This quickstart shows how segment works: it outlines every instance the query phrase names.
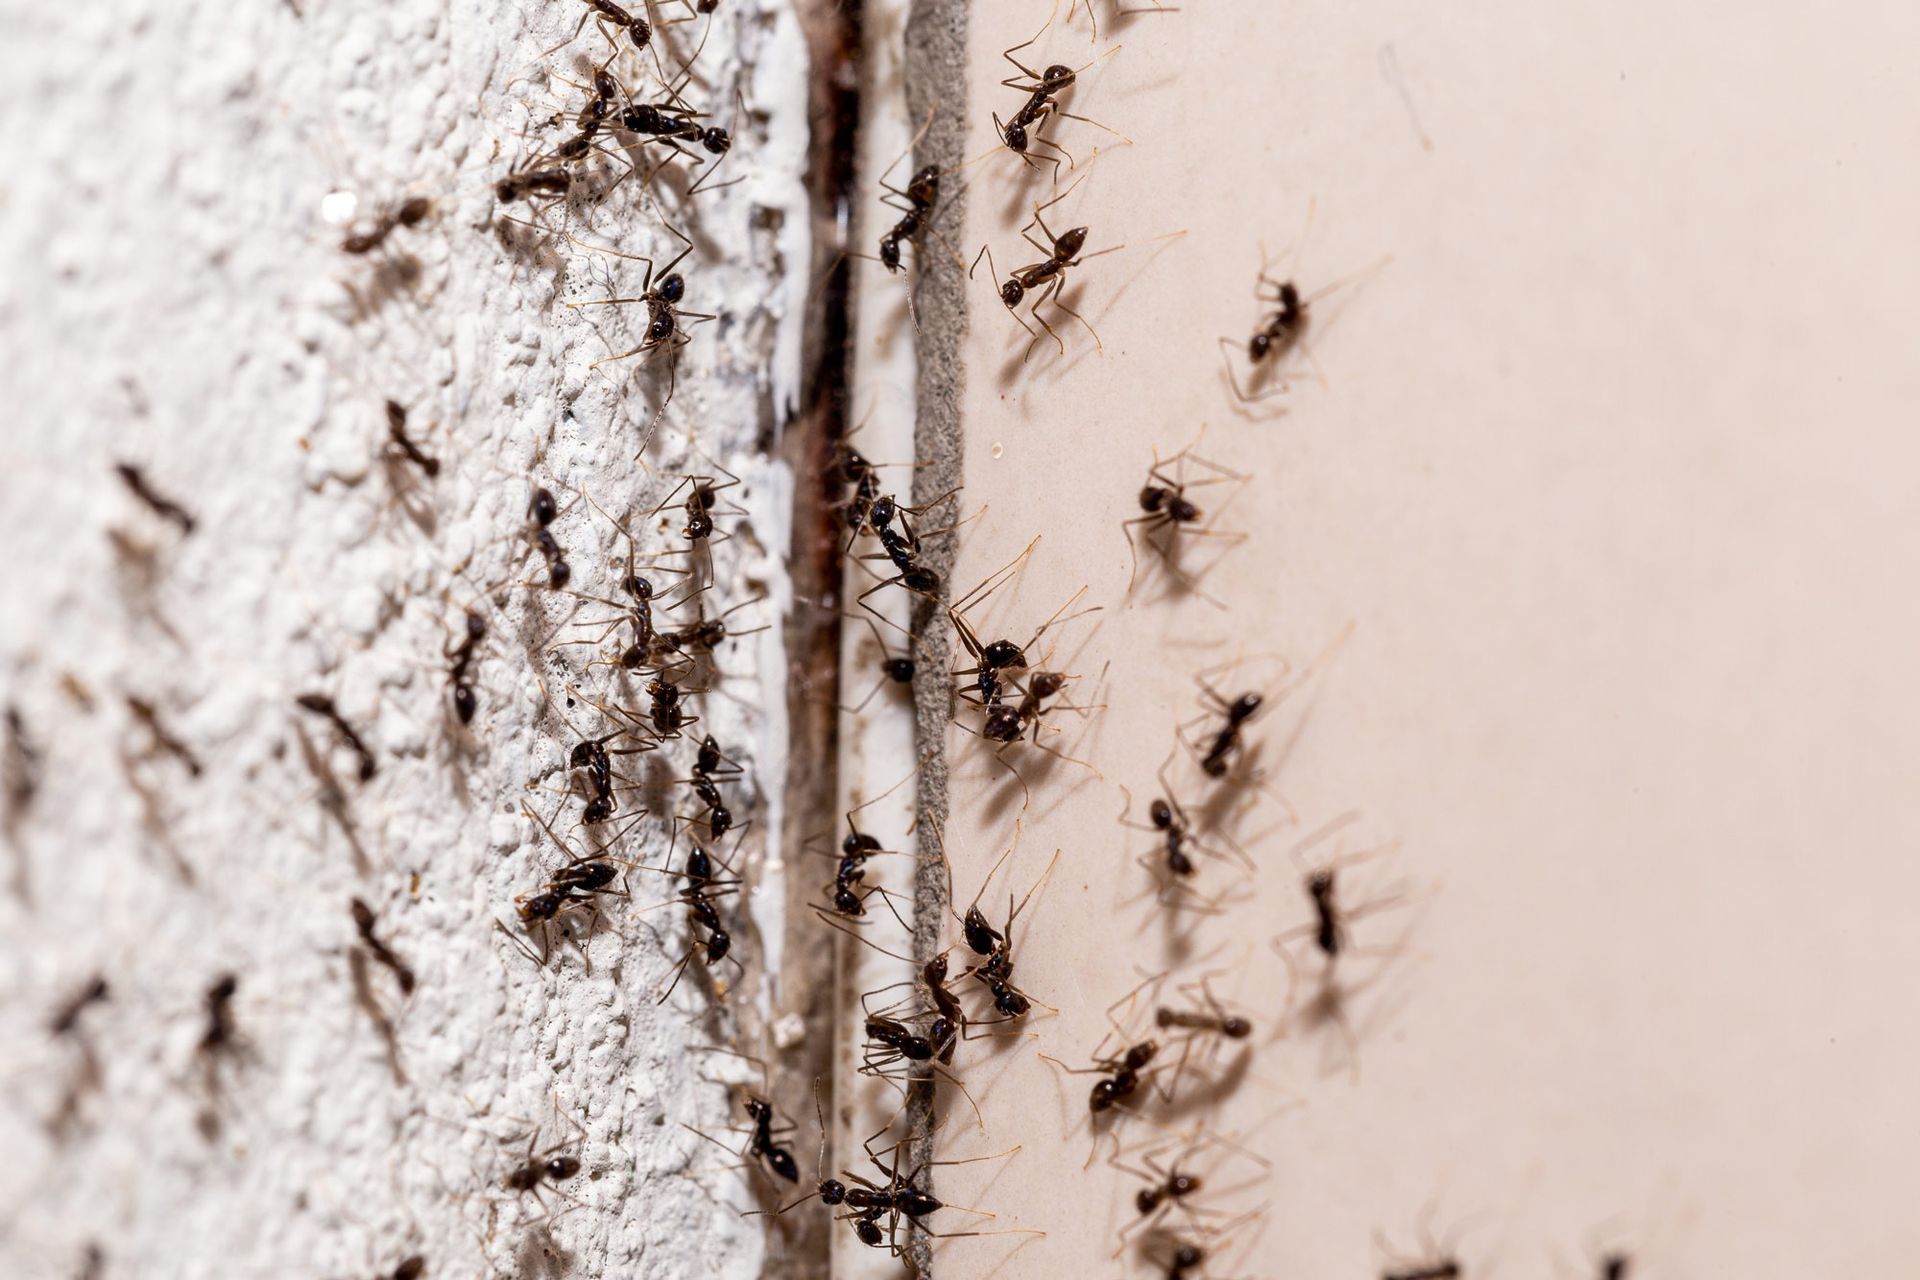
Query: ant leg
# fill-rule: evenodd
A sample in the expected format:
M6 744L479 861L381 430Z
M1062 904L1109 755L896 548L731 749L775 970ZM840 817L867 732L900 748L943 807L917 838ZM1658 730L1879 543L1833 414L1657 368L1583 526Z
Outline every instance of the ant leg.
M1020 71L1038 83L1044 84L1044 76L1023 64L1012 55L1035 44L1051 26L1057 14L1058 0L1055 0L1054 6L1045 24L1029 39L1003 51L1003 57Z
M1064 342L1053 328L1040 313L1039 309L1042 303L1057 296L1063 286L1063 276L1056 275L1050 283L1049 287L1036 295L1033 303L1029 310L1033 317L1056 343L1060 355L1064 358L1065 352ZM1030 358L1032 347L1039 340L1036 334L1023 357L1023 365ZM1055 302L1056 307L1060 307L1060 303Z

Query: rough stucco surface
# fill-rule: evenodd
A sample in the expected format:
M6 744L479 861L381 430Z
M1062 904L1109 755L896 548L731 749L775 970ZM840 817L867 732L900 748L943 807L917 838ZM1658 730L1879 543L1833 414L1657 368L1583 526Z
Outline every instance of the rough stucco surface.
M583 592L617 594L608 562L625 548L577 490L614 512L648 512L690 467L687 439L743 479L719 517L716 608L768 592L735 626L779 622L789 482L760 452L793 388L792 278L807 252L801 190L806 68L790 14L773 1L723 5L690 88L738 138L724 187L677 213L674 184L661 183L667 215L694 235L686 307L719 314L682 354L673 404L638 462L666 367L587 366L639 340L635 309L568 310L566 302L640 289L641 266L556 242L517 258L488 230L493 180L536 145L519 131L581 95L530 65L577 21L579 7L470 0L230 5L140 1L108 7L9 6L8 119L17 122L0 222L4 254L6 596L0 650L15 780L7 818L0 1022L8 1088L0 1112L0 1275L305 1276L381 1274L418 1252L434 1274L755 1275L763 1229L728 1209L731 1157L682 1126L725 1135L727 1091L700 1078L752 1079L754 1068L700 1046L755 1046L778 995L757 973L783 927L778 884L724 904L749 971L718 1004L694 972L665 1006L654 1002L687 937L681 909L617 911L593 941L591 975L567 943L539 970L493 924L560 859L517 810L561 811L572 732L550 701L596 651L548 648L606 609L521 586L540 566L522 531L530 483L548 484L566 509L555 527ZM733 793L748 867L777 865L785 670L776 628L726 645L723 685L693 708L747 770ZM347 258L319 211L332 192L357 193L360 211L410 193L437 200L434 219L393 239L418 277L378 298L395 257ZM497 1182L533 1123L547 1136L583 1132L577 1200L543 1229ZM379 933L419 976L410 1000L374 965L368 986L395 1026L397 1069L350 983L353 895L376 908ZM671 248L631 182L573 230L637 254ZM474 669L480 711L467 731L451 715L442 654L475 601L490 623ZM232 1012L244 1046L208 1089L197 1055L207 986L227 970L240 977ZM444 466L432 482L381 460L384 398L409 405L417 438ZM185 538L132 499L110 465L130 460L199 518ZM378 757L365 784L333 732L292 700L328 692ZM54 1008L98 972L112 991L66 1038L47 1034ZM667 852L659 810L690 804L677 786L659 792L628 848L658 866ZM144 698L204 767L195 778L129 713L126 694ZM657 781L685 777L693 744L685 743L625 772ZM547 65L571 74L604 46L591 28ZM667 900L679 882L634 872L633 907ZM680 546L677 509L653 519L646 546ZM568 712L579 733L606 732L584 704Z

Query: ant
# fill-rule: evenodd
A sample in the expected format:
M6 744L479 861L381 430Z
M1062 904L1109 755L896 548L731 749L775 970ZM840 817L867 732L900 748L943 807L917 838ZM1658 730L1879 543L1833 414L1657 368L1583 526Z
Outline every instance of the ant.
M1015 920L1051 873L1060 855L1057 849L1046 870L1016 906L1010 892L1007 922L999 931L993 928L978 907L978 894L962 921L963 937L968 949L985 958L968 972L989 989L994 1009L1007 1021L1015 1020L1029 1013L1033 1000L1012 983L1014 964L1011 933ZM1011 854L1013 845L1001 859Z
M393 399L386 399L385 411L388 424L389 448L417 466L428 477L438 477L441 463L438 459L426 454L407 434L408 410Z
M718 493L743 485L741 478L714 463L716 471L727 477L723 484L710 475L684 475L666 496L649 514L649 519L679 502L687 517L681 533L689 545L687 550L690 555L696 548L706 547L708 554L708 582L712 580L711 543L715 530L713 517ZM683 499L679 497L683 490L687 493Z
M645 687L650 701L650 718L655 732L661 739L679 737L682 729L698 722L699 717L689 717L680 706L685 691L668 675L660 674L651 679Z
M1283 945L1287 938L1303 932L1311 933L1315 945L1330 966L1349 950L1349 927L1354 921L1367 914L1397 905L1400 897L1393 895L1355 907L1342 907L1338 900L1338 872L1343 868L1386 852L1392 846L1383 846L1346 857L1338 857L1322 865L1310 868L1303 879L1303 885L1313 908L1314 922L1279 937L1275 943ZM1306 851L1358 820L1358 813L1348 812L1330 821L1301 840L1292 851L1296 861Z
M195 753L161 724L157 709L152 703L135 695L129 694L124 696L128 708L146 727L158 747L179 760L191 776L198 777L202 772L202 766Z
M1355 279L1369 274L1387 259L1324 287L1311 296L1304 296L1293 279L1279 280L1268 274L1268 259L1263 245L1261 267L1256 279L1255 299L1272 312L1263 318L1243 346L1255 379L1262 367L1277 367L1288 353L1297 347L1306 352L1305 335L1312 316L1312 304ZM1218 339L1234 396L1244 405L1268 400L1290 389L1283 377L1274 388L1252 395L1243 390L1234 371L1231 353L1239 343L1229 336ZM1309 227L1313 216L1311 208L1308 215Z
M1023 1149L1018 1145L1001 1153L950 1161L928 1161L901 1176L899 1149L909 1144L906 1139L889 1148L894 1160L889 1166L872 1150L869 1138L868 1157L887 1178L885 1185L878 1185L856 1174L845 1173L850 1185L844 1186L844 1205L850 1212L839 1216L851 1222L858 1238L869 1247L884 1248L898 1258L907 1252L897 1241L897 1233L903 1217L934 1238L955 1238L1002 1234L1045 1235L1036 1229L1020 1228L989 1232L983 1231L941 1232L927 1231L918 1220L944 1209L989 1219L995 1214L947 1203L916 1185L928 1168L937 1165L955 1165L1007 1158ZM883 1233L879 1220L887 1218L887 1228Z
M184 535L190 535L196 527L196 521L192 514L179 504L159 494L151 485L141 468L129 463L116 463L114 469L131 492L155 513L178 526Z
M565 588L571 578L571 567L565 557L565 552L549 528L559 516L559 508L553 493L544 486L536 486L531 493L527 513L528 519L533 523L532 542L548 565L548 585L556 590Z
M984 580L947 610L951 621L974 666L956 669L950 674L962 682L956 689L967 700L989 709L1001 705L1014 674L1029 670L1028 651L1054 626L1064 620L1062 616L1088 589L1083 585L1022 645L1004 638L983 645L965 616L967 611L982 602L1016 573L1039 540L1035 538L1012 562ZM1097 610L1098 606L1066 617L1065 622ZM969 696L967 684L972 683L974 696ZM1053 696L1057 688L1043 696Z
M790 1149L775 1141L773 1124L774 1112L772 1104L757 1097L749 1096L743 1104L754 1126L750 1140L750 1153L764 1160L771 1172L790 1183L798 1183L798 1168Z
M412 1255L397 1265L391 1274L390 1280L419 1280L425 1273L426 1261L423 1255Z
M219 1054L234 1051L239 1045L239 1035L234 1023L231 1006L237 992L238 980L236 974L222 974L208 989L205 998L207 1020L205 1029L197 1045L198 1052L204 1057L210 1059Z
M592 367L641 355L645 360L663 348L669 352L670 384L661 412L671 401L677 381L678 351L692 341L683 327L683 321L701 322L716 319L713 314L684 311L680 307L685 291L685 279L674 269L692 251L693 241L664 219L660 223L686 246L658 272L653 257L627 253L569 237L573 243L621 258L647 263L641 294L629 297L614 297L567 303L571 307L643 303L649 316L642 342L627 351L608 355L594 362Z
M375 936L373 929L376 922L375 912L361 899L355 896L350 903L350 910L360 939L375 959L392 972L403 994L411 994L415 986L415 975L408 965L402 962L387 944Z
M84 988L62 1004L49 1024L49 1032L55 1036L64 1036L73 1032L86 1008L109 999L110 989L107 980L102 976L96 975Z
M340 712L331 697L325 694L314 693L299 695L295 701L298 706L329 721L358 757L358 777L363 782L370 780L377 772L377 762L372 752Z
M674 977L656 1003L663 1003L670 997L695 955L704 952L704 961L709 969L730 957L732 940L714 904L714 899L737 891L741 882L736 878L723 880L714 878L712 857L696 842L691 841L684 872L674 873L686 879L687 883L674 900L686 907L691 929L704 929L708 935L703 942L696 938L691 940L686 954L675 967Z
M1201 686L1210 710L1225 717L1224 723L1214 734L1200 761L1201 770L1210 778L1217 780L1226 777L1230 770L1233 755L1243 749L1242 730L1260 711L1264 702L1263 695L1257 692L1244 693L1229 701L1202 681Z
M572 174L567 168L550 166L515 171L496 181L494 191L498 202L510 204L520 199L542 196L552 199L563 199L571 192Z
M1127 802L1120 819L1122 825L1137 830L1150 830L1158 835L1160 848L1137 856L1136 863L1155 877L1161 883L1160 904L1171 907L1179 906L1183 897L1200 897L1190 887L1198 872L1196 855L1224 858L1229 856L1203 842L1190 815L1175 795L1166 775L1167 762L1163 761L1158 773L1162 794L1154 797L1148 808L1149 824L1143 825L1127 817L1133 798L1131 792L1122 787ZM1249 873L1256 869L1250 857L1229 839L1228 844L1236 861Z
M691 779L686 780L708 812L704 816L710 840L718 842L733 828L733 817L717 785L716 778L739 779L743 774L742 768L723 754L714 738L709 734L704 737L698 751Z
M1030 146L1042 143L1066 158L1070 169L1074 166L1072 156L1056 143L1040 134L1040 129L1049 117L1057 115L1091 124L1125 140L1124 136L1089 118L1065 111L1059 102L1060 95L1075 84L1078 74L1118 49L1111 50L1077 69L1056 63L1038 72L1019 61L1012 55L1038 41L1048 27L1044 26L1034 37L1003 51L1003 56L1021 75L1003 79L1000 85L1028 94L1027 100L1005 123L993 112L995 128L1006 148L1020 157L1031 168L1037 158L1051 163L1057 176L1060 161L1057 156L1031 154Z
M1163 1032L1184 1032L1180 1058L1175 1067L1172 1083L1165 1090L1170 1099L1177 1090L1180 1078L1197 1041L1202 1035L1219 1037L1214 1048L1229 1042L1245 1042L1252 1034L1252 1023L1245 1017L1228 1012L1211 992L1209 977L1202 977L1197 983L1184 986L1180 989L1190 995L1198 994L1205 1004L1203 1009L1157 1006L1154 1017L1155 1026Z
M1187 489L1215 483L1243 484L1247 477L1192 454L1190 446L1163 462L1157 456L1136 501L1144 514L1121 522L1129 540L1130 566L1128 589L1132 589L1137 570L1137 550L1134 539L1135 526L1144 526L1140 533L1181 584L1190 589L1196 584L1175 565L1174 538L1182 536L1218 537L1234 542L1244 541L1246 534L1218 532L1202 525L1204 511L1187 495ZM1190 480L1181 475L1169 475L1163 468L1187 461L1198 465L1213 474L1203 479ZM1166 536L1156 541L1154 534L1164 532Z
M523 805L522 814L537 823L549 838L569 859L534 891L515 896L515 910L522 924L530 930L536 924L543 926L542 951L537 955L498 919L495 926L539 965L544 966L550 955L552 924L566 909L585 906L588 913L586 937L589 941L600 916L599 895L627 896L626 891L611 888L622 867L631 865L613 857L605 851L643 815L638 815L599 850L578 855L553 829L547 820ZM586 943L582 943L582 953L587 956Z
M611 0L585 0L586 7L574 32L567 38L541 54L542 59L577 39L589 19L593 19L611 48L617 53L618 43L610 28L625 30L636 51L645 51L652 39L652 27L644 16L637 17Z
M1147 1184L1136 1189L1132 1202L1139 1216L1121 1230L1121 1246L1113 1256L1118 1257L1125 1249L1128 1237L1137 1229L1158 1222L1176 1207L1191 1219L1198 1220L1205 1211L1194 1207L1190 1199L1210 1184L1210 1176L1191 1171L1190 1161L1207 1145L1222 1144L1263 1168L1271 1167L1268 1161L1227 1138L1211 1135L1191 1145L1176 1159L1164 1167L1156 1157L1162 1152L1144 1152L1141 1157L1142 1168L1130 1168L1115 1159L1109 1162L1117 1168L1146 1180Z
M1137 1039L1113 1016L1116 1009L1123 1003L1129 1006L1129 1016L1140 991L1155 980L1149 978L1108 1006L1105 1013L1110 1029L1095 1048L1090 1067L1071 1067L1045 1053L1040 1056L1069 1074L1093 1074L1099 1077L1089 1090L1088 1103L1090 1122L1097 1123L1102 1116L1117 1109L1132 1115L1131 1103L1144 1085L1170 1102L1172 1092L1152 1082L1161 1045L1152 1035ZM1084 1167L1090 1167L1100 1148L1097 1134ZM1116 1052L1104 1052L1110 1042L1116 1046Z
M452 703L461 725L470 725L477 710L477 695L469 679L469 673L477 645L484 639L487 629L485 617L477 611L470 609L464 612L465 638L457 647L443 653L448 662L448 680L452 693Z
M903 213L900 219L880 237L879 258L884 268L891 274L902 270L900 247L903 241L918 245L918 236L928 225L928 219L938 198L941 173L939 166L922 167L913 175L904 191L898 190L881 181L888 193L882 200Z
M531 1136L523 1162L512 1169L500 1179L502 1188L522 1196L531 1193L544 1209L547 1205L540 1189L545 1185L551 1186L556 1193L564 1195L557 1184L572 1178L580 1172L583 1163L576 1156L555 1154L578 1144L584 1135L574 1137L541 1151L536 1152L539 1131L537 1127Z
M381 246L398 229L415 227L428 218L434 210L433 200L423 196L415 196L380 212L370 230L348 235L341 244L341 251L350 255L364 255Z

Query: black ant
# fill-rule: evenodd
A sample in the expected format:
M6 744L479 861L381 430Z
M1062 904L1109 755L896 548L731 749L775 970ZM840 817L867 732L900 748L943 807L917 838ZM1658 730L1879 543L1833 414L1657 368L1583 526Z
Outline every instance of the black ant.
M1205 1212L1194 1207L1191 1199L1209 1185L1211 1176L1192 1171L1189 1163L1204 1147L1215 1144L1224 1145L1263 1168L1271 1167L1268 1161L1227 1138L1212 1135L1188 1146L1180 1156L1163 1167L1153 1151L1141 1155L1142 1168L1130 1168L1116 1160L1109 1161L1116 1167L1146 1180L1147 1184L1136 1189L1132 1203L1139 1216L1121 1230L1121 1244L1113 1256L1119 1257L1133 1231L1161 1220L1173 1209L1178 1208L1189 1218L1196 1220Z
M1175 795L1163 763L1158 773L1162 793L1154 797L1148 806L1148 825L1127 818L1134 797L1123 787L1127 805L1120 818L1122 825L1137 830L1150 830L1158 836L1160 848L1139 855L1134 861L1161 882L1159 900L1163 906L1178 907L1187 896L1200 897L1190 887L1200 868L1196 856L1229 857L1202 840L1190 815ZM1255 868L1250 857L1229 839L1232 856L1250 874Z
M971 905L962 921L963 938L969 950L985 958L968 972L986 986L991 994L993 1006L1004 1020L1016 1020L1030 1011L1033 1000L1012 983L1014 964L1011 931L1015 921L1058 862L1059 853L1057 849L1047 868L1016 906L1010 892L1007 922L999 931L993 928L976 904Z
M179 504L159 494L147 479L141 468L129 463L116 463L114 469L131 492L144 504L161 517L177 525L184 535L191 534L197 525L192 514Z
M527 515L533 526L532 542L548 565L548 585L556 590L565 588L571 578L571 567L565 557L565 552L553 535L550 527L559 516L557 501L551 491L543 486L535 486L530 497Z
M1028 100L1005 123L993 112L995 128L1005 146L1031 167L1036 159L1047 160L1058 174L1059 157L1031 154L1030 147L1035 144L1043 144L1066 157L1070 168L1074 165L1071 155L1051 139L1041 136L1040 128L1050 116L1057 115L1091 124L1125 140L1124 136L1091 119L1065 111L1059 102L1060 95L1075 84L1078 73L1101 59L1097 58L1077 69L1060 64L1049 65L1044 71L1035 71L1014 57L1015 53L1037 42L1046 30L1045 26L1033 37L1004 51L1002 56L1022 74L1001 80L1001 85L1028 94Z
M1303 886L1312 905L1315 919L1312 924L1279 936L1276 945L1284 945L1287 939L1300 933L1309 933L1330 967L1349 949L1349 928L1354 921L1367 914L1397 905L1400 899L1394 895L1372 901L1356 907L1343 907L1338 900L1338 872L1343 868L1385 852L1392 846L1383 846L1360 853L1335 859L1309 869L1303 879ZM1292 852L1297 862L1303 853L1358 820L1358 813L1349 812L1333 819L1297 843Z
M329 695L313 693L298 696L295 701L299 707L330 722L359 759L358 776L362 782L370 780L377 772L377 761L372 752L343 716Z
M710 840L718 842L733 828L733 817L718 786L718 779L738 779L743 773L741 767L723 754L714 738L709 734L704 737L698 751L690 780L685 780L706 809L704 820Z
M1110 1029L1095 1048L1089 1067L1071 1067L1047 1054L1040 1055L1051 1064L1071 1074L1093 1074L1099 1077L1089 1090L1088 1109L1090 1120L1097 1124L1101 1117L1117 1110L1131 1115L1133 1108L1129 1105L1144 1086L1148 1087L1170 1102L1171 1092L1153 1083L1154 1065L1161 1048L1158 1040L1150 1036L1136 1039L1113 1015L1122 1003L1129 1005L1129 1015L1141 990L1155 979L1149 979L1109 1005L1105 1013ZM1090 1167L1099 1150L1099 1140L1097 1134L1084 1167ZM1104 1052L1109 1042L1117 1047L1114 1052Z
M708 549L708 579L711 580L711 544L715 531L713 514L717 506L717 494L744 484L737 476L714 463L716 470L727 478L723 483L710 475L684 475L666 496L649 514L649 519L677 504L685 511L686 519L681 535L688 541L688 554L701 547ZM686 497L679 497L684 489Z
M712 856L695 841L689 841L690 849L682 872L665 874L681 876L688 882L673 901L686 907L691 930L706 930L707 938L691 940L687 952L675 967L674 976L656 1003L664 1003L670 996L696 954L703 954L704 962L709 969L730 957L732 939L714 904L714 899L737 891L741 882L737 878L715 879Z
M677 352L691 341L681 322L715 320L714 314L689 312L679 308L685 293L685 280L674 268L692 251L693 241L664 219L661 224L686 246L658 272L653 258L583 242L568 236L575 244L625 259L646 262L646 270L639 296L606 298L567 303L571 307L642 304L647 308L648 320L642 342L625 352L612 354L595 361L592 367L641 355L644 360L663 348L669 352L670 385L660 412L670 403L677 383Z
M896 1257L904 1255L905 1249L896 1242L901 1219L909 1219L929 1236L942 1239L1004 1234L1045 1235L1036 1229L1018 1228L996 1231L928 1232L918 1221L942 1209L987 1218L996 1216L990 1213L944 1202L917 1184L928 1167L964 1164L1006 1158L1022 1150L1021 1145L996 1154L951 1161L929 1161L901 1176L899 1149L907 1145L905 1140L888 1149L894 1156L890 1167L871 1148L869 1139L868 1157L888 1179L883 1186L848 1172L843 1203L850 1212L839 1216L851 1222L857 1237L869 1247L885 1247ZM879 1226L882 1218L888 1220L885 1231Z
M589 941L600 916L599 895L627 896L625 891L611 888L623 867L629 865L606 853L613 840L600 850L577 855L542 816L523 806L522 814L536 822L552 842L570 858L534 891L515 896L515 911L524 927L543 926L541 953L536 954L498 919L495 926L538 964L544 966L550 956L552 923L566 910L583 906L588 912L586 936ZM634 824L630 824L614 835L615 840ZM582 953L590 959L583 942Z
M412 1255L397 1265L390 1275L390 1280L419 1280L425 1273L426 1261L423 1255Z
M1242 733L1245 727L1260 711L1264 703L1263 695L1258 692L1243 693L1229 701L1202 681L1202 689L1213 713L1224 716L1224 722L1214 734L1200 760L1201 771L1216 780L1226 777L1230 770L1233 756L1243 748Z
M470 609L464 612L464 638L458 646L444 654L449 664L447 673L454 708L461 725L470 725L478 707L476 691L468 678L476 647L484 639L487 629L485 617L477 611Z
M652 39L652 27L644 16L635 16L610 0L585 0L586 7L574 32L564 40L540 54L538 58L544 58L577 39L589 19L593 19L611 48L617 52L618 41L609 28L625 30L636 51L645 51Z
M610 522L628 545L624 568L619 568L619 585L628 599L624 602L594 595L574 594L621 611L615 618L586 621L580 625L601 627L600 634L591 640L563 641L554 648L583 644L596 646L623 623L629 624L633 637L612 662L589 662L589 670L596 665L615 665L625 671L657 670L680 657L668 634L657 628L653 610L662 597L652 578L638 572L637 545L625 520L616 520L583 489L583 497ZM650 563L648 571L680 575L686 571ZM663 609L677 606L662 604Z
M238 1047L239 1037L232 1015L232 1002L237 993L238 980L236 975L230 973L219 976L208 989L205 996L206 1026L196 1048L203 1057L210 1059L222 1053L231 1052Z
M650 716L654 731L661 738L679 737L682 729L698 722L699 717L689 717L680 705L685 693L674 680L664 674L653 677L645 686L650 702Z
M376 960L393 972L402 994L411 994L415 986L415 974L384 941L380 940L373 932L376 921L375 912L361 899L354 896L349 905L359 938Z
M350 255L364 255L381 246L398 229L416 227L433 213L434 203L427 197L415 196L380 212L369 230L348 235L341 243L341 251Z
M890 274L902 270L900 247L903 241L918 244L918 237L924 228L938 198L941 172L938 166L925 166L914 174L903 192L887 186L888 195L882 201L905 201L890 206L902 210L902 215L895 225L882 235L879 242L879 260Z
M1019 569L1038 541L1037 537L1009 564L990 576L947 610L950 620L974 665L956 669L950 674L961 682L956 689L964 698L990 710L1002 704L1015 675L1029 670L1028 651L1056 624L1088 588L1082 586L1022 645L1004 638L983 644L966 618L966 611L984 601ZM1041 696L1054 696L1060 689L1052 688ZM1092 609L1064 618L1069 621Z
M498 180L494 189L496 198L502 203L513 203L520 199L542 196L552 199L563 199L570 193L573 179L571 171L563 167L550 166L516 171Z
M780 1140L781 1136L794 1132L795 1126L790 1123L776 1125L776 1112L773 1103L737 1085L738 1098L750 1121L745 1147L737 1152L718 1139L692 1126L686 1126L694 1133L737 1155L746 1155L751 1162L760 1161L772 1175L790 1184L797 1184L799 1180L798 1164L790 1148ZM716 1047L715 1051L745 1058L760 1065L764 1084L767 1077L765 1062L747 1055ZM732 1132L742 1132L737 1127Z
M1609 1253L1601 1258L1601 1280L1626 1280L1630 1268L1631 1260L1627 1255L1619 1253Z
M1136 499L1143 515L1121 522L1129 540L1130 568L1128 587L1131 591L1137 570L1137 551L1133 537L1136 526L1143 526L1142 535L1182 585L1191 588L1196 584L1175 565L1174 538L1184 536L1218 537L1234 542L1243 541L1246 534L1218 532L1202 525L1205 513L1188 495L1189 488L1218 483L1244 483L1247 477L1192 454L1190 446L1162 462L1158 457ZM1195 463L1212 474L1204 479L1190 480L1181 475L1169 475L1164 468L1183 462ZM1166 536L1156 542L1154 534L1164 532Z
M389 448L418 467L428 478L437 477L441 465L438 459L426 454L407 434L408 410L393 399L386 399L385 412L388 424Z

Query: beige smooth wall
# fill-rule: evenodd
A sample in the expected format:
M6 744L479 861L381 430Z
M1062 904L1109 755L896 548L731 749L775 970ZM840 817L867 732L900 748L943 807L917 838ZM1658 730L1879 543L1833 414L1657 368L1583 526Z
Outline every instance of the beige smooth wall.
M1596 1275L1603 1248L1630 1250L1646 1276L1898 1274L1920 1256L1912 1215L1920 1040L1912 1013L1916 726L1916 326L1915 15L1903 6L1290 4L1213 0L1125 17L1100 0L1097 45L1081 4L1020 55L1031 67L1093 59L1065 103L1133 140L1069 119L1048 125L1086 177L1046 218L1090 229L1085 251L1136 243L1073 269L1068 297L1105 343L1051 311L1068 353L1026 343L979 266L966 345L966 511L955 581L962 591L1042 535L1023 574L969 616L983 636L1023 638L1082 584L1098 611L1043 639L1097 712L1046 740L1099 772L1013 749L1032 798L958 729L948 846L963 907L1021 823L1020 847L982 901L998 916L1062 852L1015 933L1019 983L1041 1001L1025 1039L968 1042L958 1059L988 1132L957 1101L940 1143L947 1158L1024 1147L1013 1159L938 1170L940 1195L998 1216L936 1220L942 1230L1037 1228L1047 1234L938 1241L942 1277L1153 1273L1137 1251L1112 1260L1137 1182L1089 1153L1086 1075L1065 1075L1039 1053L1084 1066L1107 1026L1105 1007L1150 973L1227 969L1214 988L1256 1021L1245 1075L1220 1103L1121 1125L1123 1160L1200 1122L1260 1153L1270 1169L1208 1153L1221 1218L1255 1210L1212 1275L1376 1276L1429 1235L1477 1275ZM1234 901L1217 916L1169 922L1136 858L1155 838L1118 823L1128 787L1140 820L1203 668L1244 659L1220 686L1278 689L1277 656L1305 665L1352 625L1346 644L1252 731L1267 789L1233 827L1260 867L1251 878L1210 862L1201 886ZM1361 814L1344 847L1394 846L1350 871L1351 894L1399 897L1355 926L1355 942L1397 951L1350 964L1357 1050L1304 1015L1314 958L1295 936L1299 990L1270 940L1311 920L1292 844L1344 812ZM1204 599L1167 593L1150 554L1130 595L1126 519L1150 463L1201 437L1196 452L1249 478L1216 522L1246 541L1205 545ZM1250 297L1263 243L1309 295L1326 285L1286 397L1246 410L1227 388L1217 337L1244 342L1261 313ZM964 258L988 242L1000 272L1036 259L1017 228L1054 188L1003 151L972 166ZM971 8L970 156L995 146L989 113L1018 107L1000 51L1035 32L1047 6L995 0Z

